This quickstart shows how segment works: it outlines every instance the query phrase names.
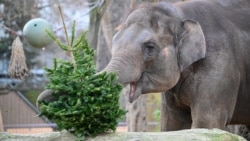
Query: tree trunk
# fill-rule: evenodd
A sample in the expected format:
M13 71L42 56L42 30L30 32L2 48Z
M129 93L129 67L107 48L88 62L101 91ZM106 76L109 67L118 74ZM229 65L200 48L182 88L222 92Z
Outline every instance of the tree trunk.
M1 108L0 110L0 132L4 132L3 121L2 117Z
M128 131L131 132L146 132L147 130L147 122L146 115L147 117L146 100L147 96L145 95L141 95L137 100L132 103L128 103L127 106L127 110L128 108L129 114L128 112L126 119L127 117Z
M91 11L90 14L89 27L89 31L87 35L88 40L89 44L89 46L96 50L97 50L98 46L98 37L100 29L99 30L100 26L102 17L106 10L108 5L109 5L109 1L105 1L89 0L89 3L95 3L99 2L99 4L95 4L95 8L92 4L90 7Z

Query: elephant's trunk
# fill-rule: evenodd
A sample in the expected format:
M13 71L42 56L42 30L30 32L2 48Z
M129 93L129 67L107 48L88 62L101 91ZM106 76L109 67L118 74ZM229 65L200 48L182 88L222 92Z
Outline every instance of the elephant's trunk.
M131 104L141 93L141 89L139 88L138 90L137 86L137 82L141 76L140 69L140 65L136 64L136 61L132 62L115 59L112 59L108 65L100 72L99 73L105 72L112 73L116 73L118 77L118 82L124 84L122 85L127 85L127 83L130 87L129 96L129 100Z
M134 84L134 82L138 80L140 76L139 70L137 67L140 65L136 65L135 62L124 61L120 58L117 57L117 58L112 59L108 65L100 72L96 73L99 74L103 72L112 73L116 73L118 77L118 82L123 84ZM55 92L52 90L46 90L42 92L37 99L37 107L39 110L39 101L43 101L44 100L48 102L54 100L52 94ZM133 86L135 85L131 85Z
M135 68L139 65L135 66L137 65L133 63L124 62L126 61L116 59L112 59L108 65L100 72L98 73L106 72L110 73L114 73L117 74L118 78L118 82L123 84L127 84L138 80L140 76L138 71L139 69Z
M37 99L36 104L37 108L39 109L40 108L39 103L41 101L47 101L45 102L53 101L53 96L51 95L55 92L52 90L47 90L49 89L45 90L41 93L40 94Z
M41 93L39 95L36 102L36 105L39 110L40 106L40 102L43 101L47 102L51 102L57 99L53 96L53 95L55 91L53 90L45 89L47 90L45 90ZM60 95L67 95L67 93L60 93Z

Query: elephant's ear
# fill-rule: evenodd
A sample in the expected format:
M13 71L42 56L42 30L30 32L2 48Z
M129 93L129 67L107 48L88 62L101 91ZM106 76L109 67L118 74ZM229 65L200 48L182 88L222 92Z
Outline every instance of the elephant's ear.
M182 71L188 67L188 66L197 61L205 57L206 49L206 44L204 35L201 27L199 23L191 20L185 20L183 23L184 32L182 33L178 44L177 44L179 67L180 67L180 71Z

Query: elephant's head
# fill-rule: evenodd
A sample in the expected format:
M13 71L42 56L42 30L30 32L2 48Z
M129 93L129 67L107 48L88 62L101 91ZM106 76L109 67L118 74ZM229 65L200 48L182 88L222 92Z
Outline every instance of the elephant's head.
M112 57L107 67L102 71L113 72L117 73L119 82L130 85L129 99L131 103L134 100L141 94L153 92L160 92L168 90L174 87L177 83L180 77L180 73L193 63L205 57L206 47L203 32L199 23L191 20L185 20L181 18L182 12L172 5L163 3L152 5L145 5L133 11L127 18L121 29L117 32L113 38L112 47Z

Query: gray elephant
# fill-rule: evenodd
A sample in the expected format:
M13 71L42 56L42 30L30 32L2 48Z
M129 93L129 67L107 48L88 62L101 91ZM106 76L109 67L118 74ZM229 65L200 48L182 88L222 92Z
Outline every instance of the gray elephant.
M129 101L133 102L139 95L154 92L164 92L162 95L162 130L166 131L193 128L216 128L225 129L226 125L231 124L241 124L250 125L250 0L192 0L173 4L167 3L146 4L141 6L129 14L121 29L117 32L113 38L112 49L112 56L111 60L104 71L117 73L119 82L130 85ZM52 92L47 90L47 93L37 99L46 99Z
M165 92L162 96L163 100L162 115L162 130L166 131L193 128L216 128L225 129L226 125L231 124L241 124L250 125L250 0L191 0L172 4L168 3L146 4L139 7L131 13L123 24L121 30L117 32L113 38L112 49L112 59L103 71L112 72L116 72L121 83L130 85L129 101L133 102L139 95L154 92Z

